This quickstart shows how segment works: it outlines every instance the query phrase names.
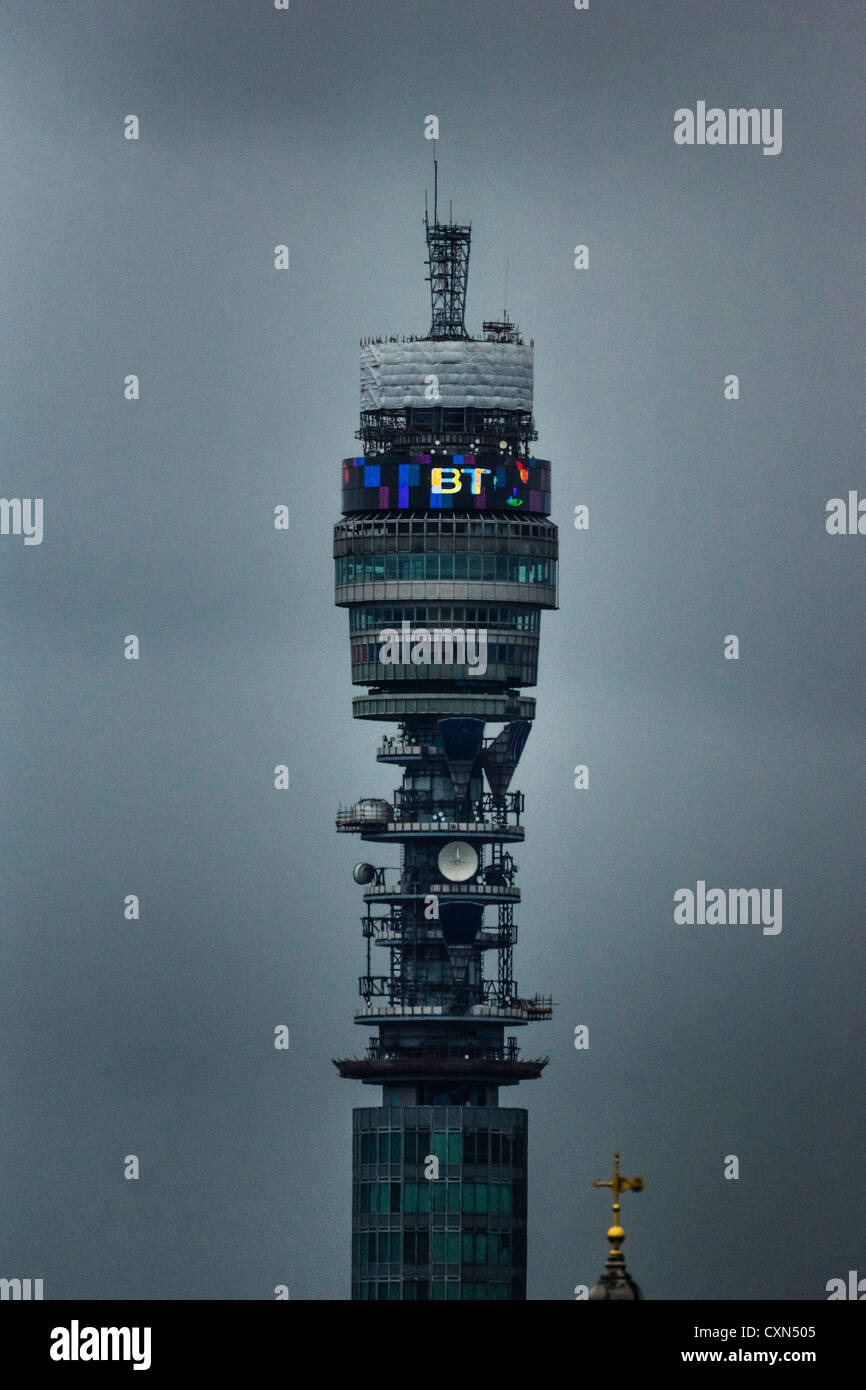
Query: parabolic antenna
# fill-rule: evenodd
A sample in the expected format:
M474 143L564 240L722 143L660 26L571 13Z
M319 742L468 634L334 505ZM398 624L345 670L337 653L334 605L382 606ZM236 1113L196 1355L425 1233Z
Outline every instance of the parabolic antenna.
M478 855L472 845L464 841L452 841L443 846L438 855L438 866L444 877L451 882L463 882L472 877L477 871L479 862Z
M373 865L365 862L362 862L355 865L352 871L353 877L356 883L363 885L371 882L375 875L375 870Z

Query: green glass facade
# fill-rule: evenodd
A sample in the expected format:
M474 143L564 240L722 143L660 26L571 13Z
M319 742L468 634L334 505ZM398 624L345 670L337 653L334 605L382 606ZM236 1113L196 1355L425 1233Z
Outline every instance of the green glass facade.
M437 1106L397 1107L355 1109L353 1132L352 1300L525 1300L526 1294L527 1111L518 1108Z
M556 560L529 555L485 554L400 554L380 552L336 557L336 586L391 580L459 580L515 583L550 586L556 583L557 571Z

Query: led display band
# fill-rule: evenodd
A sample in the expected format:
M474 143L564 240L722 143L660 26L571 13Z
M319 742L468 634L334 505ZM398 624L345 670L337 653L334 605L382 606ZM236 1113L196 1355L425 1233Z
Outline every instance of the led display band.
M528 512L545 515L550 511L550 464L547 460L507 458L495 453L445 455L413 454L350 458L343 460L343 511L361 511L430 510Z

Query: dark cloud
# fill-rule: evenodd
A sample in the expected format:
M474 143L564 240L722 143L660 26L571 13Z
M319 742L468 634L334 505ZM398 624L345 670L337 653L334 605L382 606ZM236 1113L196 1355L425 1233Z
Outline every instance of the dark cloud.
M861 487L862 308L859 301L861 95L855 7L735 2L721 7L474 3L256 6L155 0L140 8L76 1L13 7L3 60L4 496L43 496L46 538L38 548L0 538L5 595L3 1044L3 1275L44 1278L46 1297L266 1298L284 1281L295 1299L348 1297L351 1109L375 1095L338 1080L329 1060L364 1044L351 1020L363 961L355 843L332 828L337 803L391 789L374 758L377 729L352 722L346 618L332 607L331 525L339 513L339 459L356 448L359 336L427 329L421 218L431 163L423 117L439 114L442 190L474 225L468 308L472 326L500 309L507 260L510 309L536 347L537 453L551 459L562 546L560 612L544 617L538 716L519 777L527 802L517 973L522 992L554 991L556 1021L530 1029L528 1052L553 1056L543 1080L505 1097L530 1109L530 1298L563 1299L602 1270L608 1205L591 1180L608 1175L615 1148L647 1188L623 1203L630 1265L650 1298L816 1298L861 1258L856 1183L839 1227L839 1167L857 1172L861 945L860 834L864 759L862 601L866 540L825 534L826 500ZM675 147L672 113L696 102L784 108L784 150ZM784 930L674 926L673 893L697 882L784 889ZM126 633L141 637L140 663L120 659ZM292 508L288 536L270 525L277 502ZM141 400L122 401L125 373L141 375ZM141 921L123 921L123 896L141 895ZM142 1180L122 1180L124 1154L140 1155ZM741 661L722 660L724 634L740 635ZM722 400L726 373L741 375L741 401ZM278 242L290 245L289 274L270 268ZM290 765L291 791L272 790L272 768ZM120 138L128 112L142 120L138 144ZM590 765L590 791L573 790L574 764ZM288 1055L270 1044L279 1022L292 1030ZM573 530L575 503L590 505L590 531ZM589 1052L572 1048L574 1024L590 1026ZM575 244L589 244L590 270L572 269ZM740 1156L739 1182L722 1178L729 1153Z

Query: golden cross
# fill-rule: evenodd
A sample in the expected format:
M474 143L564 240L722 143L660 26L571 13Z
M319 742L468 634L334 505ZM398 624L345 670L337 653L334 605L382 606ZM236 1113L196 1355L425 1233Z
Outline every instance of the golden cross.
M595 1180L594 1187L608 1187L612 1189L614 1198L613 1206L614 1218L614 1225L608 1233L608 1238L613 1241L611 1253L619 1253L619 1243L625 1236L619 1224L619 1214L620 1208L619 1197L621 1192L625 1190L641 1191L644 1187L643 1177L625 1178L619 1173L619 1153L615 1157L615 1171L612 1180Z

